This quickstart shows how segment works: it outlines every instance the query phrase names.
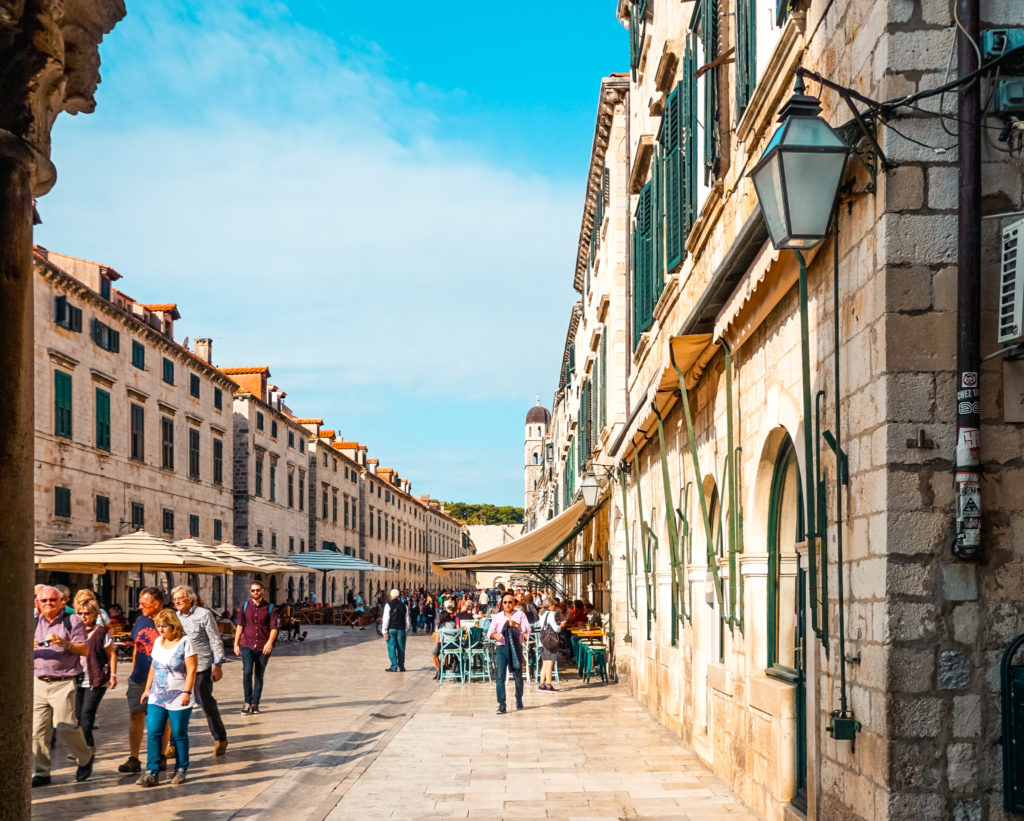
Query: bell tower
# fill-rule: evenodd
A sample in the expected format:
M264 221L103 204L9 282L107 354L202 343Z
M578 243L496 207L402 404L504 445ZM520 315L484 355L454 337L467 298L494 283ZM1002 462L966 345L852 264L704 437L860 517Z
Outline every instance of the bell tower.
M545 447L549 434L551 416L548 410L542 406L538 395L537 404L528 411L525 423L524 450L524 510L528 513L545 489Z

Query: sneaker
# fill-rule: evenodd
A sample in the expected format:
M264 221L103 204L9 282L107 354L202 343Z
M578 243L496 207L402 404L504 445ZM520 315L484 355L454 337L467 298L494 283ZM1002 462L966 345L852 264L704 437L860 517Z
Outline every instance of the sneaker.
M145 771L136 782L137 786L148 787L153 787L159 785L159 774L156 772Z
M213 753L214 757L225 755L228 745L228 740L219 740L215 742Z
M183 769L176 769L170 782L172 785L176 785L184 783L186 779L186 771Z
M76 782L84 782L90 777L93 771L93 767L95 760L95 753L86 764L77 766L75 778Z
M251 705L250 713L253 714L259 714L260 712L260 708L258 704L255 704Z
M496 712L499 715L506 714L507 710L503 707L499 707Z
M247 703L241 708L241 712L244 716L252 713L252 705Z
M559 692L557 688L556 688L551 684L550 683L547 687L547 692L550 693L555 693Z
M32 789L33 788L51 785L51 776L47 775L36 775L32 777L31 784Z
M119 773L139 773L142 769L140 760L133 756L129 756L126 761L117 768Z

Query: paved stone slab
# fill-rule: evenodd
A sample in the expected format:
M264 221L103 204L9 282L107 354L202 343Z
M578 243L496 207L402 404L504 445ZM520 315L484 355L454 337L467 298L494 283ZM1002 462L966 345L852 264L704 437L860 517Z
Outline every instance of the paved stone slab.
M551 697L528 687L525 710L497 717L493 684L433 683L429 638L410 636L408 674L387 674L385 644L372 633L322 626L311 629L307 642L279 648L268 667L262 714L257 717L241 716L240 663L229 663L216 689L231 742L227 756L215 760L203 714L194 711L190 729L192 757L189 782L178 787L141 788L115 770L127 755L127 715L123 685L108 693L100 709L97 765L91 781L77 785L62 747L55 754L54 786L34 791L33 817L146 821L210 820L255 818L319 821L345 819L573 819L668 818L697 821L754 820L723 783L638 706L624 686L562 683L563 692Z

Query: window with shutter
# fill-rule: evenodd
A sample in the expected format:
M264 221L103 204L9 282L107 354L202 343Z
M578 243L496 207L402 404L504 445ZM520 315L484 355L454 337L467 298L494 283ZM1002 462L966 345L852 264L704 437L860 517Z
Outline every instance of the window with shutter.
M664 159L665 197L665 246L666 268L669 273L674 273L684 260L683 212L682 199L684 181L682 177L683 166L681 132L682 110L682 84L676 86L668 96L665 104L660 136L660 143Z
M653 302L652 281L653 277L652 202L651 182L649 182L641 189L635 212L633 247L634 262L633 267L633 348L638 344L640 335L650 327L653 321Z
M161 417L161 467L168 470L174 470L174 423L173 418L167 417Z
M223 482L223 441L218 438L213 438L213 485L221 485Z
M706 71L702 78L704 83L704 144L703 157L705 185L710 185L719 172L721 154L719 120L720 113L719 90L720 66ZM692 27L702 42L704 51L704 63L708 64L717 59L720 53L718 40L719 34L719 0L701 0L695 12L695 23Z
M198 538L199 534L199 516L194 514L190 514L189 519L189 533L192 538Z
M59 370L54 370L55 422L54 432L56 436L71 439L72 435L72 380L71 375Z
M607 329L602 334L600 345L600 354L599 421L599 429L602 430L607 424L607 385L608 381L607 368Z
M630 64L634 81L636 77L636 71L640 64L642 56L642 52L646 31L646 24L648 0L634 0L630 8L629 22L629 48Z
M95 395L96 439L96 447L109 452L111 448L110 409L110 394L102 389L96 388Z
M736 39L735 43L736 55L736 93L737 121L741 118L752 96L756 80L756 0L737 0L736 13Z
M136 369L145 370L145 347L137 341L133 340L132 343L132 364Z
M695 77L696 65L696 37L692 34L688 37L684 55L683 68L684 99L682 129L680 136L682 141L683 165L681 178L682 198L685 210L682 234L682 241L684 245L697 217L697 145L696 141L697 127L697 81Z
M137 461L144 461L144 409L141 405L130 404L130 458Z
M61 487L54 487L54 515L62 517L71 517L71 493L69 488Z
M195 479L200 479L200 433L198 429L190 427L188 433L189 459L189 477Z
M174 385L174 363L171 359L164 358L162 362L162 378L164 382L170 385Z
M110 519L110 501L109 497L98 495L95 498L95 518L97 523L109 523Z

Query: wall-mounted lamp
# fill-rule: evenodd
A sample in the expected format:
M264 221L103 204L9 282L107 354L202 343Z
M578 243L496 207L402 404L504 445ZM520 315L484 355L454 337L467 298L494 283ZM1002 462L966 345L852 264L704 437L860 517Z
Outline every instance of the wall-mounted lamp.
M783 107L779 116L780 124L760 160L750 173L772 244L777 249L809 249L818 244L828 232L833 206L844 171L850 148L820 116L821 108L819 100L804 93L804 80L798 75L792 96Z

